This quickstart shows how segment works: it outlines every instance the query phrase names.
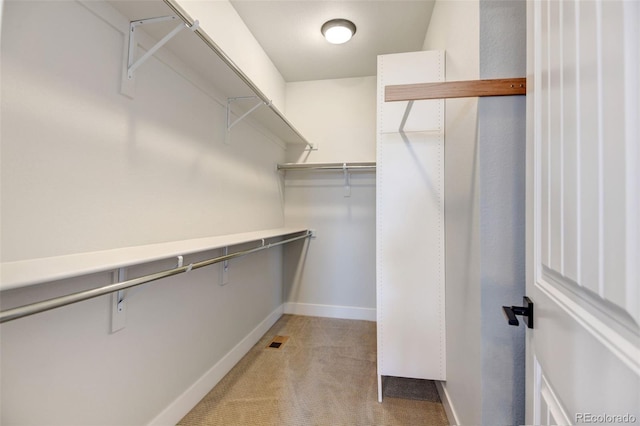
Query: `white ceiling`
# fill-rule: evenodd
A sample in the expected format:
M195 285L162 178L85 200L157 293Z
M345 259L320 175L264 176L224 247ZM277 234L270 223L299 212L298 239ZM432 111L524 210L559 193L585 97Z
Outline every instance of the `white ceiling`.
M376 75L377 55L421 50L435 0L364 0L356 1L334 0L230 0L233 6L287 82L343 78ZM332 45L323 38L320 29L323 23L333 18L343 18L353 21L357 28L355 36L347 43L340 45Z

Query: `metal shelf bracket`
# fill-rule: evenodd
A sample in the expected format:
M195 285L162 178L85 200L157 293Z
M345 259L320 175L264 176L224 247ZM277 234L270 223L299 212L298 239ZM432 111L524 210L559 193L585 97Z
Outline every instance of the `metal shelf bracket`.
M350 197L351 195L350 175L349 172L348 167L346 163L343 163L344 184L344 197Z
M227 98L226 115L226 130L225 143L228 144L230 143L230 134L231 128L237 124L257 109L262 106L270 106L272 102L271 99L267 102L261 100L249 110L239 117L234 121L232 121L231 116L231 106L233 102L238 101L247 100L251 100L260 99L256 96L245 96L239 97Z
M111 326L111 333L114 333L126 327L126 303L124 290L118 290L112 294L112 303ZM120 268L114 273L115 282L118 283L126 281L126 268Z
M131 21L129 31L129 42L127 64L127 79L133 79L135 70L141 66L145 61L172 38L182 30L187 28L194 32L199 26L199 21L194 21L193 25L189 27L186 23L182 22L152 47L143 55L139 59L135 60L135 53L137 45L135 36L137 27L145 25L175 20L179 20L177 16L173 15L171 16L167 16Z
M228 284L229 282L229 260L225 260L222 262L222 266L220 270L220 279L219 284L220 286L224 286ZM224 247L223 252L223 256L228 256L229 252L228 251L228 247Z

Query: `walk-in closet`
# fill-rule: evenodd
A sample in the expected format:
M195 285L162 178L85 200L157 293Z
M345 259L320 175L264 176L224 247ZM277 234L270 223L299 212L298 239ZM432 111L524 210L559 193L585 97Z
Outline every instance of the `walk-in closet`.
M537 69L527 71L527 55L544 53L554 33L555 2L414 0L409 1L97 0L0 0L1 165L0 282L0 424L5 425L370 425L523 424L527 419L579 412L562 387L552 393L555 367L533 339L552 329L544 316L547 293L530 290L528 232L539 232L526 219L531 203L539 203L531 187L527 116L535 99L545 99L549 118L555 113L543 86L535 84L553 63L539 59ZM621 350L607 355L626 354L615 373L627 391L616 408L627 410L638 381L633 359L634 306L602 295L602 307L623 325ZM534 408L527 377L533 355L540 358ZM624 12L599 5L616 16L638 16L638 5L626 5ZM548 148L550 192L556 165L553 148ZM632 183L631 163L613 178ZM629 269L622 287L630 298L634 271ZM548 207L549 224L568 212ZM555 121L530 121L553 134ZM543 35L543 47L533 47L533 28ZM330 39L338 30L349 33L350 41ZM620 196L607 205L622 206L626 199ZM628 260L638 247L626 244ZM571 262L568 241L562 259ZM636 40L627 30L619 39Z
M3 424L166 424L179 422L263 340L272 338L268 330L301 322L307 326L289 331L280 356L304 350L301 341L322 341L322 346L361 355L311 357L365 378L352 380L367 409L354 402L344 405L344 415L358 413L372 423L396 424L390 418L419 419L431 409L431 422L448 422L437 387L447 379L445 284L446 137L445 100L384 102L385 85L478 79L474 72L444 75L455 66L456 47L441 44L427 29L446 21L456 6L426 2L400 2L410 20L415 44L400 51L369 52L367 72L327 67L313 79L299 77L265 53L270 50L252 20L270 17L269 3L269 2L108 1L4 2L2 22L2 388ZM317 392L309 402L300 392L298 407L280 408L284 421L350 422L330 415L342 411ZM356 19L363 4L336 2L331 8L306 9L304 23L344 12ZM322 54L343 57L345 47L362 56L358 45L371 29L361 20L351 42L323 47ZM377 2L380 10L367 16L391 15L394 2ZM288 12L305 13L303 2L289 2ZM301 363L296 371L310 374L319 367ZM402 397L413 385L424 398ZM458 123L452 131L452 142L465 127ZM320 375L307 383L328 386ZM474 109L476 98L457 102ZM312 39L326 44L318 27ZM299 407L318 406L311 414ZM264 424L275 421L265 413ZM346 339L347 330L359 332Z

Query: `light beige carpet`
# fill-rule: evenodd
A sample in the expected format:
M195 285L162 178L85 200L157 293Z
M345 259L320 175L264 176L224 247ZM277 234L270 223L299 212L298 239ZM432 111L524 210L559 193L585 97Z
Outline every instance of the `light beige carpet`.
M178 424L187 426L200 425L319 425L337 426L368 425L448 425L447 419L433 383L429 381L391 378L385 378L383 403L377 403L376 350L376 326L373 322L284 315L231 371ZM290 337L279 349L265 348L276 335Z

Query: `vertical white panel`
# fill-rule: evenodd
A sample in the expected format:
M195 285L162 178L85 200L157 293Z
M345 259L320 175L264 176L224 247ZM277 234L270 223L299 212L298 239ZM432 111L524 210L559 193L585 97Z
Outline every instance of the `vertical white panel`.
M596 6L596 2L580 2L580 27L578 37L580 62L578 68L580 83L579 95L580 115L580 131L579 150L581 195L580 200L581 228L580 226L581 243L580 249L581 255L581 285L596 293L599 291L599 209L598 189L600 172L598 164L598 82L597 69Z
M640 83L637 78L640 73L640 29L637 24L640 20L640 4L636 2L625 2L623 6L623 19L625 35L623 48L625 53L625 86L626 90L624 103L625 113L625 128L626 154L625 158L627 187L626 192L627 201L626 210L626 258L626 308L638 324L640 324L640 288L637 284L640 280L640 220L638 212L640 212L640 192L638 187L640 180L640 147L638 141L640 137L640 122L637 118L640 114Z
M602 54L601 66L602 72L601 82L603 139L602 144L602 185L603 239L602 243L603 267L603 285L604 297L619 306L625 306L625 289L628 283L625 276L626 268L626 256L621 248L625 246L626 211L625 134L624 115L619 112L625 98L624 69L625 58L624 50L616 47L624 44L623 8L621 2L607 2L602 2L602 28L601 32Z
M548 23L549 17L548 4L544 1L541 5L540 20L541 25L540 38L540 62L541 66L540 79L540 100L541 110L540 119L541 157L549 159L549 102L550 98L549 93L549 75L548 71L549 53L549 44ZM543 265L549 265L549 254L550 256L549 243L550 222L549 213L549 162L544 160L541 164L541 186L540 197L541 220L540 241L541 261Z
M563 98L561 74L562 64L561 59L562 37L562 27L560 2L553 1L549 3L549 41L549 62L548 66L549 80L549 137L548 141L549 157L549 261L549 267L556 271L563 272L562 259L562 216L563 162L562 151L563 143L561 127Z
M630 202L628 186L637 183L637 176L629 172L637 143L634 128L626 123L627 119L637 123L637 115L621 114L621 109L633 92L630 88L629 70L637 70L637 54L629 54L619 46L626 46L627 51L637 50L637 39L626 34L624 2L558 2L541 2L540 38L540 120L541 156L540 215L541 261L555 277L570 285L578 284L589 290L592 296L598 296L624 308L629 304L638 305L633 278L628 271L627 247L634 236L628 234L627 229L635 229L635 218L627 218Z
M579 224L578 209L579 198L578 169L577 100L578 93L577 80L576 30L577 32L576 11L577 5L575 0L562 2L562 25L563 29L562 44L562 53L563 119L562 124L563 192L562 196L563 210L562 224L563 236L563 272L566 277L575 282L579 282L578 273L578 228Z
M445 380L444 275L444 199L443 141L444 100L416 102L411 111L411 130L401 134L397 131L403 116L406 103L384 103L384 86L393 84L444 81L444 53L432 51L380 56L378 66L377 208L377 309L378 331L378 375Z

